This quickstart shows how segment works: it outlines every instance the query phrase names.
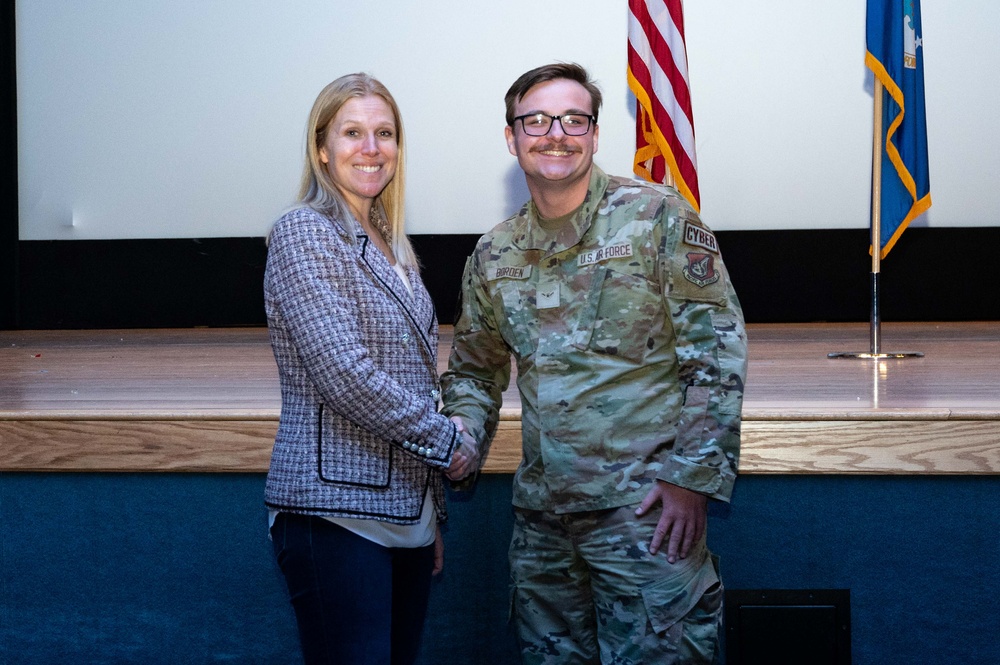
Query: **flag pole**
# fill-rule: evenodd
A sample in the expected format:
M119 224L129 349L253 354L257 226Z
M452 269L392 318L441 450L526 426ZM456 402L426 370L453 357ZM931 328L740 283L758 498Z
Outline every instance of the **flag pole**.
M881 351L881 324L879 292L879 284L881 249L881 215L882 155L883 145L882 139L883 133L883 98L884 88L880 80L874 77L874 102L872 179L871 216L871 246L872 250L871 281L870 353L877 356Z
M881 333L880 292L879 284L881 252L881 205L883 133L883 108L884 86L876 76L874 82L874 106L871 214L871 227L870 231L872 260L871 273L870 352L833 352L828 354L828 358L872 358L877 359L892 358L923 357L923 352L894 352L882 353L881 348Z

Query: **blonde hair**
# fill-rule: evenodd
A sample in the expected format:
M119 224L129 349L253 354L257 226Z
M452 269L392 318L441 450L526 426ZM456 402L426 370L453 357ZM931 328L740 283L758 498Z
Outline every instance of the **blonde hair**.
M355 97L376 96L384 100L392 111L395 120L398 154L396 171L392 179L375 199L373 206L381 209L388 224L391 237L387 239L397 260L404 265L416 267L419 262L405 233L404 214L405 170L405 146L402 119L395 100L383 84L366 73L355 73L340 77L329 84L320 92L312 107L307 124L305 163L298 196L298 202L324 214L339 218L353 219L353 215L341 195L328 170L320 158L320 148L324 145L331 122L345 103Z

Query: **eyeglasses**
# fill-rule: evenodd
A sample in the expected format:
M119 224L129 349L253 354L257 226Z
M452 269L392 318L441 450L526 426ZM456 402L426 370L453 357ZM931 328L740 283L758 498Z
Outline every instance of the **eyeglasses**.
M591 115L577 113L560 115L550 115L543 113L536 113L514 117L514 123L521 121L524 132L530 136L546 136L550 131L555 121L559 121L562 131L568 136L581 136L587 134L590 130L592 122L596 123L596 118Z

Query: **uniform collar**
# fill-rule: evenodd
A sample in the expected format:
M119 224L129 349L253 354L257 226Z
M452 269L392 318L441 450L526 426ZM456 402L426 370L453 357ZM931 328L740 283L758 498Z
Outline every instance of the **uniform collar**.
M529 200L522 208L518 215L512 243L521 250L540 250L546 256L564 251L578 244L590 227L598 206L603 197L608 185L608 176L595 164L592 169L588 190L582 205L578 209L560 229L553 231L546 230L540 226L538 212L533 202Z

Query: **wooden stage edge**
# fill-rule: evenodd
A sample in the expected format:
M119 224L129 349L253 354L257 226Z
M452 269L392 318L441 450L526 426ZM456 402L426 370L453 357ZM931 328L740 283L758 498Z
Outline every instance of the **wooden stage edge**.
M280 410L277 374L264 328L174 330L0 331L0 472L265 472ZM860 360L827 358L828 352L869 350L868 324L759 324L749 326L750 362L745 396L741 474L983 475L1000 473L1000 322L882 324L883 351L921 351L923 358ZM509 389L486 472L513 473L520 459L520 410L516 390ZM438 369L446 364L452 330L443 328Z

